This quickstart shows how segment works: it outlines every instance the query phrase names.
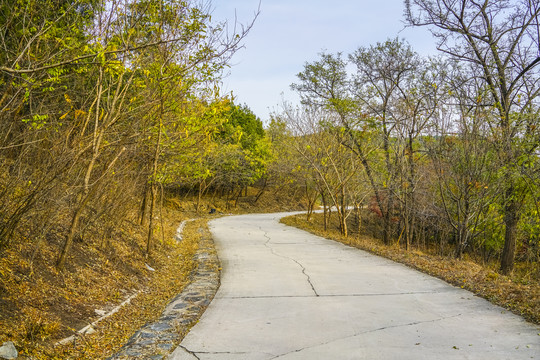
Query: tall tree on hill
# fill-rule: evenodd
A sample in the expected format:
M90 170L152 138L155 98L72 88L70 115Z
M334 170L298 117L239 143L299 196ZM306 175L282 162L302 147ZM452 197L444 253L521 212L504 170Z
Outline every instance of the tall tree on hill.
M396 38L368 47L361 47L348 57L356 68L353 91L355 101L369 117L372 125L376 127L381 149L384 166L378 171L380 190L384 195L383 207L379 206L383 220L383 237L387 243L390 235L391 218L397 215L394 209L401 204L400 214L406 229L405 234L407 250L413 237L415 222L415 195L418 177L416 166L418 156L416 140L428 126L437 108L441 80L435 75L442 72L435 62L422 59L405 41Z

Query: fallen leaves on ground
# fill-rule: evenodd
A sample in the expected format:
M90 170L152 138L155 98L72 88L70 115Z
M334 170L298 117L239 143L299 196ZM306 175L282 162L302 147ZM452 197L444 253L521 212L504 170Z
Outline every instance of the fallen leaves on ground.
M54 243L42 243L38 255L32 259L33 244L22 245L4 253L0 259L0 307L1 311L0 342L11 340L15 343L21 359L104 359L115 353L143 324L158 318L172 297L179 293L188 282L191 271L197 266L193 258L203 235L207 236L206 221L202 219L188 223L184 229L182 242L178 243L173 238L177 227L185 217L185 213L168 209L163 222L164 234L158 229L155 236L156 245L149 259L144 258L145 232L136 226L122 228L123 234L114 234L123 238L111 239L101 246L93 243L79 244L74 251L67 270L59 274L54 267L58 246ZM58 346L58 341L71 335L100 317L94 310L109 311L134 293L138 294L126 305L113 315L102 320L93 328L97 331L89 335L78 336L75 342ZM156 271L149 270L147 264Z

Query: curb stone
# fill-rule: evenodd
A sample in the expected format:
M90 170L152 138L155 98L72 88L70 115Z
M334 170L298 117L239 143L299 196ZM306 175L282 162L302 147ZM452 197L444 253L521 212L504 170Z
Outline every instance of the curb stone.
M198 264L197 269L192 272L190 282L179 295L171 301L157 321L147 324L137 331L119 351L107 360L140 359L162 360L173 351L190 329L198 320L215 295L220 284L219 260L212 239L204 237L195 255L195 259Z

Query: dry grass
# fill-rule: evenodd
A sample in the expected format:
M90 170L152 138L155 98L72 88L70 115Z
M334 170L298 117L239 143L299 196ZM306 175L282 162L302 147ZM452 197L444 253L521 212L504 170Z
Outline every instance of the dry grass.
M526 265L518 264L517 269L512 276L503 276L495 271L495 266L482 266L467 259L461 260L429 254L416 250L408 252L396 246L386 246L380 241L369 236L343 237L333 226L328 232L324 232L321 214L314 214L310 222L306 221L305 215L300 215L283 218L282 223L303 229L319 236L327 238L388 258L442 279L454 285L468 290L496 304L508 309L534 323L540 324L540 282L538 277L531 277L529 271L518 271Z
M53 265L58 253L58 244L54 239L42 243L37 251L35 245L29 241L4 252L0 259L0 342L12 340L19 351L20 358L43 359L105 359L118 350L134 332L147 322L157 318L172 297L181 291L189 280L189 274L196 265L193 258L202 235L197 229L207 226L205 220L190 222L184 230L184 239L179 245L173 238L176 228L187 214L169 209L164 216L164 241L159 231L156 235L156 246L150 258L144 259L145 235L141 228L132 224L123 224L122 229L106 241L84 242L76 244L66 270L59 274ZM110 310L133 293L138 293L129 306L125 306L115 314L98 323L93 334L78 338L74 345L55 345L57 341L72 334L98 318L95 309ZM151 266L155 271L147 270L145 263Z

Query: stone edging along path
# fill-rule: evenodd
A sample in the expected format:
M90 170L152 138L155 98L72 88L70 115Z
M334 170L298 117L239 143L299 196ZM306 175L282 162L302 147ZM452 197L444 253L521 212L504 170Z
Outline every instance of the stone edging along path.
M213 241L210 237L204 236L195 257L199 267L191 274L191 281L180 294L173 299L156 322L146 324L130 338L117 354L113 355L109 360L132 359L145 359L160 360L166 358L180 342L188 331L198 320L213 298L219 287L220 281L219 271L220 265Z

